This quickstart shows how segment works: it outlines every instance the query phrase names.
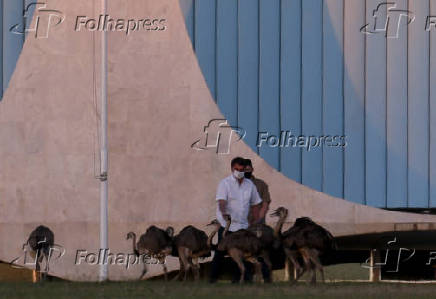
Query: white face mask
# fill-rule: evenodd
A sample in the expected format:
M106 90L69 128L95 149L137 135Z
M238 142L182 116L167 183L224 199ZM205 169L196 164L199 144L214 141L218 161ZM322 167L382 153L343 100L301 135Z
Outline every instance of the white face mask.
M244 172L239 172L241 171L234 170L233 172L233 176L237 179L241 179L244 178Z

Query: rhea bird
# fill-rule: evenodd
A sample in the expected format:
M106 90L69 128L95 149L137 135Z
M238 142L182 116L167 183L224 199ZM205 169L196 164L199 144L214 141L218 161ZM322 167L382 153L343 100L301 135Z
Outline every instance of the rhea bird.
M282 229L288 215L288 211L285 207L280 207L271 213L271 217L277 217L279 218L276 224L274 231L274 235L277 240L279 240L281 249L285 252L285 277L287 280L291 280L290 269L290 264L292 264L294 271L298 273L303 270L298 260L300 256L296 248L284 248L282 241L283 236L282 235Z
M295 267L297 274L296 281L303 275L306 270L310 270L312 273L311 283L316 283L316 270L320 271L323 283L324 281L324 272L320 257L329 253L336 248L336 244L334 238L331 233L308 217L301 217L296 219L294 225L286 231L281 234L281 225L278 232L281 237L282 245L285 251L287 257ZM274 216L286 214L287 217L287 209L280 207L273 214ZM301 256L304 262L304 267L301 267L298 261L298 256Z
M208 236L204 231L198 229L191 225L184 227L174 239L174 245L176 252L173 252L173 256L179 256L180 270L178 274L174 279L176 280L180 278L182 271L184 274L183 280L186 281L188 272L192 270L195 280L199 280L200 272L199 258L210 257L211 255L211 250L215 249L215 247L212 243L212 239L219 229L219 226L214 229ZM216 223L212 222L208 225L213 225Z
M244 260L253 264L255 268L255 277L257 281L260 281L261 275L261 265L258 259L262 254L263 247L260 240L262 231L258 230L256 234L249 230L245 229L241 229L232 233L228 233L231 222L230 217L226 217L226 226L223 235L223 239L218 244L217 250L226 251L229 256L233 259L239 268L240 272L240 283L244 282L245 269Z
M294 226L298 232L284 232L283 235L285 246L293 246L292 243L295 243L295 247L299 248L299 250L306 266L303 270L297 277L297 279L307 270L312 271L312 277L311 282L316 284L316 269L320 272L322 277L322 281L325 282L323 267L319 257L329 254L337 248L335 240L331 233L308 217L303 217L296 219Z
M274 229L267 225L262 223L257 223L259 224L254 224L248 227L248 230L255 234L255 235L259 237L261 248L260 256L263 260L268 269L269 276L267 281L271 282L272 266L270 255L272 252L280 246L280 241L276 237L274 233Z
M167 274L166 257L172 253L172 246L174 230L171 226L164 230L157 227L153 225L148 228L145 233L141 235L139 240L140 241L136 242L136 234L133 232L129 232L127 235L127 239L132 239L133 250L135 254L139 257L148 257L156 258L163 267L165 280L167 280ZM143 260L144 267L139 279L143 278L147 272L147 262L145 258Z
M269 275L271 275L272 268L272 264L270 256L272 254L277 254L279 250L282 250L281 245L281 239L280 232L285 221L287 216L287 211L286 214L280 215L279 220L275 225L274 229L270 226L263 223L254 224L248 227L248 230L256 234L256 235L260 235L259 239L262 247L260 256L268 268ZM268 278L268 282L271 281L271 276Z
M23 250L28 250L33 258L35 259L35 268L32 274L32 281L35 282L43 278L45 279L49 270L49 263L50 259L51 251L54 245L54 234L47 226L40 225L33 230L30 234L27 240L23 245ZM41 270L41 264L45 258L45 268L42 275Z

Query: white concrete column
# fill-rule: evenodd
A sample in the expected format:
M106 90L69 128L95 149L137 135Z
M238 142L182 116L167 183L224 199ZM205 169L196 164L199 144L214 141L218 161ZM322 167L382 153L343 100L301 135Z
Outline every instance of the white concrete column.
M370 265L369 280L372 282L379 282L381 279L381 269L379 265L380 263L380 251L376 249L371 249L370 252Z

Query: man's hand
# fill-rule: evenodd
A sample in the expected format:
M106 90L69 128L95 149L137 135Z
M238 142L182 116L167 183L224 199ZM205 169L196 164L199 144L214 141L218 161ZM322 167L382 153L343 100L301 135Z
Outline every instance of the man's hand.
M264 220L264 218L258 218L260 219L256 219L258 220L253 223L254 224L261 224L265 223Z
M231 218L229 214L223 214L223 217L226 222L227 222L231 221Z
M261 208L261 204L256 205L252 206L251 207L249 217L249 224L251 225L256 224L259 218L259 213Z

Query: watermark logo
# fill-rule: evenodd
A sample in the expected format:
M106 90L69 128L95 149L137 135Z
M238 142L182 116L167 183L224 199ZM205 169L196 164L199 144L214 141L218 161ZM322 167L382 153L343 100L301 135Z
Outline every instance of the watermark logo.
M57 260L64 256L66 251L64 247L60 245L54 244L49 246L47 255L44 254L43 250L39 249L35 251L30 249L28 243L24 243L22 247L23 254L18 257L14 259L10 262L10 266L14 268L22 268L22 266L36 267L37 264L41 259L44 255L47 258L45 270L41 270L41 272L48 272L48 266L52 260ZM38 242L40 249L46 243L46 239L45 239Z
M390 254L390 248L386 249L384 259L379 262L370 263L370 257L364 262L366 263L361 264L361 267L366 268L378 268L387 267L389 259L394 258L394 269L387 269L384 271L388 272L399 273L400 264L409 260L415 255L416 250L407 248L400 247L395 255ZM396 237L392 240L387 242L387 246L394 246L397 241ZM376 249L373 250L376 251Z
M234 138L236 143L237 142L245 137L246 131L242 128L231 126L228 123L226 119L214 119L209 121L208 125L204 127L204 133L202 137L194 142L191 147L196 150L215 150L217 154L230 154L230 147Z
M19 23L14 25L10 28L10 32L17 34L23 35L27 33L34 33L35 38L48 38L49 34L50 28L60 25L64 21L65 17L63 13L57 10L52 9L48 9L46 3L39 2L35 2L26 6L23 14L24 20L23 24ZM31 12L34 7L35 21L32 27L26 27L26 24L30 24L28 25L31 26L32 20L32 16Z
M395 2L385 2L378 4L375 10L373 10L372 18L368 24L366 24L360 28L360 31L365 34L377 34L384 33L385 37L390 38L398 38L399 36L400 28L404 25L408 25L415 20L415 14L408 10L402 9L398 9Z
M75 32L86 31L125 32L126 35L136 32L142 31L147 32L159 32L167 29L167 20L163 18L148 17L139 19L134 19L114 18L109 15L99 15L98 18L81 15L76 17L74 29ZM31 33L37 38L48 38L50 30L64 22L66 17L61 11L48 8L46 3L42 2L33 2L26 6L23 12L23 22L18 23L10 27L9 31L14 34L23 35ZM32 25L32 11L33 11L35 21Z

